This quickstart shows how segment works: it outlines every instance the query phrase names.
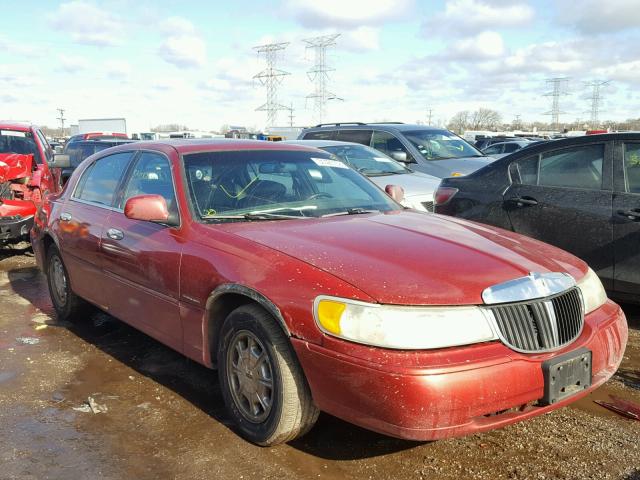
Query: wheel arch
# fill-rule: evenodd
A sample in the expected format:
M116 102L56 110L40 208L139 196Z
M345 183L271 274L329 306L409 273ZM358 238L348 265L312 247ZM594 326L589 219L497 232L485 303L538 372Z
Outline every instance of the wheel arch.
M206 323L205 348L212 366L217 368L217 354L219 334L225 319L232 311L241 306L249 304L256 304L271 314L278 323L287 337L291 337L290 331L279 308L263 294L252 288L241 284L229 283L218 286L208 297L205 308L206 313L205 318Z

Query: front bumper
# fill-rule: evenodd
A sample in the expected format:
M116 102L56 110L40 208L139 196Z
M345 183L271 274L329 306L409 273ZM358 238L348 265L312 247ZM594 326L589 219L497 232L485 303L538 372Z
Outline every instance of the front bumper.
M293 338L293 344L310 386L315 403L322 410L352 423L384 434L407 439L425 441L465 435L497 428L559 408L581 398L610 378L621 363L628 334L626 319L619 306L610 301L587 316L582 333L576 341L558 352L538 354L520 354L497 342L445 349L430 352L396 351L367 347L327 337L321 346ZM553 405L538 406L536 402L544 396L543 362L560 354L576 350L583 347L592 351L592 386Z
M0 243L4 243L23 239L27 239L34 222L34 216L24 217L17 215L13 216L5 216L7 217L0 216Z

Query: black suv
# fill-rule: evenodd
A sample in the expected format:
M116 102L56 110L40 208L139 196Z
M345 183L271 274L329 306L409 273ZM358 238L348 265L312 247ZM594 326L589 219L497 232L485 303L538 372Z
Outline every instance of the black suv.
M493 159L485 155L460 137L445 129L413 124L404 124L399 122L379 123L369 123L353 122L351 123L339 123L321 124L303 131L297 139L312 140L332 140L358 143L372 147L384 153L398 161L410 164L411 168L440 178L466 175L490 163Z

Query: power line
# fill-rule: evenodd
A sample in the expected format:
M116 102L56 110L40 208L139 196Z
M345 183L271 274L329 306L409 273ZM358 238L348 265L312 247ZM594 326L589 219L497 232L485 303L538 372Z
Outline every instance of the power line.
M601 88L607 85L611 82L609 81L594 80L594 81L586 83L586 86L592 88L591 105L591 120L590 124L591 128L597 128L599 125L599 109L602 101L602 97L600 91Z
M552 106L550 111L545 113L547 115L551 115L551 122L554 128L557 130L559 129L559 116L562 114L567 113L560 110L559 103L560 96L569 95L566 91L569 79L568 77L558 77L554 78L546 79L546 83L552 85L552 91L543 95L552 97Z
M313 93L308 95L307 99L314 99L314 118L316 122L321 123L326 111L326 103L330 100L343 100L327 90L328 72L335 70L328 67L326 59L326 52L328 47L336 45L336 40L341 34L332 34L302 40L307 44L306 49L314 49L314 65L307 73L310 80L315 83L315 88Z
M288 110L288 107L278 103L278 87L282 82L284 76L289 75L289 72L277 69L276 64L278 52L283 51L289 44L289 42L278 43L263 45L254 47L258 54L264 54L266 62L266 68L252 78L259 81L261 85L266 87L267 96L266 103L256 109L258 111L267 111L267 127L275 126L278 110Z

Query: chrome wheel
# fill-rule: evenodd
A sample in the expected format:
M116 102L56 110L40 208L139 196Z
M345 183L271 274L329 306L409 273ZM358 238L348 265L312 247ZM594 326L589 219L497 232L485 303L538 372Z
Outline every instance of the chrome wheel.
M67 280L65 271L61 259L55 254L51 259L49 267L49 273L54 299L58 305L65 306L67 302Z
M253 333L246 330L242 330L236 333L230 342L227 352L226 372L233 400L243 417L253 423L262 423L268 416L272 409L274 397L274 385L272 363L268 352L260 340Z

